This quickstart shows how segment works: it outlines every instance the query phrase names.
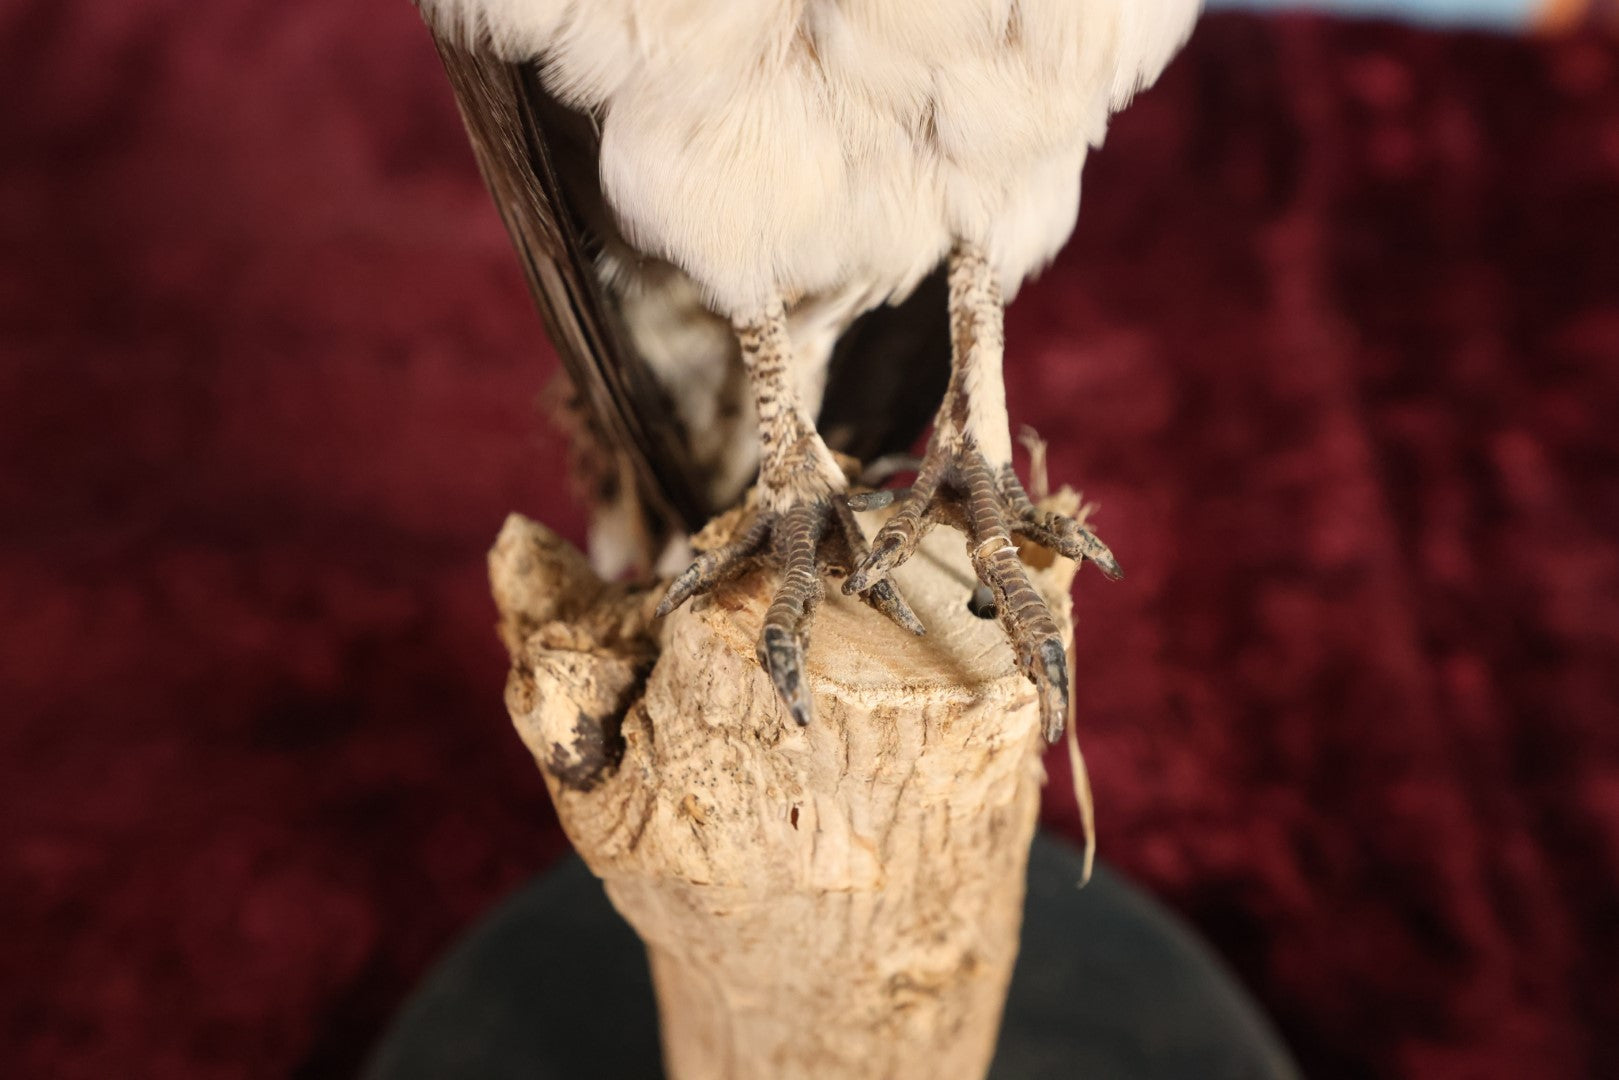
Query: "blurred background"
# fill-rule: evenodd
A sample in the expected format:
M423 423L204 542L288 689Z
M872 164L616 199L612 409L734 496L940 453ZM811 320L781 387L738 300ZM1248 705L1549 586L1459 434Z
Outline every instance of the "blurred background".
M1052 476L1083 487L1130 575L1119 585L1079 578L1078 718L1096 789L1103 853L1203 932L1256 992L1312 1077L1563 1078L1619 1076L1619 41L1600 2L1343 0L1336 15L1218 6L1159 86L1124 114L1089 167L1079 229L1064 255L1011 310L1008 377L1011 411L1050 440ZM474 165L429 39L406 0L317 3L3 0L0 10L0 824L0 1071L11 1077L347 1077L433 957L486 908L565 850L540 779L508 726L482 556L508 510L523 511L580 540L583 526L540 395L557 367ZM1061 753L1050 758L1049 827L1076 832Z

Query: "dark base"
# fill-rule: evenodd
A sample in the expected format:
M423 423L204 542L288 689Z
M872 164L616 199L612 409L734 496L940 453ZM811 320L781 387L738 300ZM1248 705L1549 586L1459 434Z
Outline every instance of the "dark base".
M1082 863L1074 849L1040 836L1031 856L1023 942L991 1077L995 1080L1292 1080L1298 1075L1265 1018L1212 954L1174 916L1103 867L1083 891L1075 889ZM580 861L574 857L513 897L473 930L429 976L396 1019L365 1073L367 1080L542 1080L546 1078L636 1080L661 1076L655 1005L642 946Z

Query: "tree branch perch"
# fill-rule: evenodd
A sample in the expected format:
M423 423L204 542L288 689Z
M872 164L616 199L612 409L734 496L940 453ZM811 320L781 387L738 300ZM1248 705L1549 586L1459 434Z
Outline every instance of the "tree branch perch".
M974 580L958 535L938 530L895 578L931 633L915 639L832 586L818 612L808 664L816 718L802 729L788 719L755 656L755 640L769 595L767 575L752 574L659 621L653 618L658 592L599 582L576 551L540 525L513 515L490 554L491 578L513 664L506 696L514 722L544 775L566 833L646 945L659 1002L666 1073L675 1080L784 1078L979 1078L989 1067L1018 941L1027 857L1038 810L1043 745L1033 687L1019 672L999 627L966 611ZM1035 579L1066 628L1074 565L1031 555Z

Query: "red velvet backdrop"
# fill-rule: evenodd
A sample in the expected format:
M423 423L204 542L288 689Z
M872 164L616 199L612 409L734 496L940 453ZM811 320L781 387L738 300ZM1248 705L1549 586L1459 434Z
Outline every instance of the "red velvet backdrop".
M1609 40L1523 41L1317 21L1213 17L1163 82L1123 117L1092 165L1076 240L1011 313L1009 377L1012 412L1051 439L1054 476L1082 484L1130 575L1115 587L1088 573L1079 584L1079 720L1095 776L1104 854L1192 919L1256 990L1314 1077L1520 1078L1619 1076L1619 254L1619 49ZM0 230L0 545L3 1072L19 1078L347 1076L425 964L482 911L564 849L540 782L506 723L481 555L512 508L580 533L536 395L554 368L424 33L405 0L346 3L11 0L0 9ZM1074 827L1058 754L1047 821Z

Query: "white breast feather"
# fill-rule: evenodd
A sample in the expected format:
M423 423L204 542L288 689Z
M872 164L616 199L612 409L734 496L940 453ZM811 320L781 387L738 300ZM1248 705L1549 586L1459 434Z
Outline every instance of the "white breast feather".
M675 266L602 256L602 282L617 295L637 350L667 388L716 505L732 503L755 469L758 446L735 343L726 319L754 315L775 296L787 300L801 403L812 416L818 411L829 357L842 331L865 310L908 293L958 239L978 242L988 252L1006 298L1053 257L1074 228L1084 155L1103 140L1109 116L1158 75L1192 29L1201 0L418 0L432 22L472 44L486 40L508 60L538 60L551 93L595 118L601 130L603 189L629 241ZM602 519L592 531L593 560L611 573L611 552L612 522Z
M1074 224L1085 151L1101 142L1109 115L1154 80L1189 32L1199 0L422 0L430 19L473 37L486 33L503 56L539 58L551 90L601 123L603 188L631 243L684 269L719 314L746 317L778 295L790 302L836 295L850 313L909 291L959 238L985 244L1008 298L1063 245Z

